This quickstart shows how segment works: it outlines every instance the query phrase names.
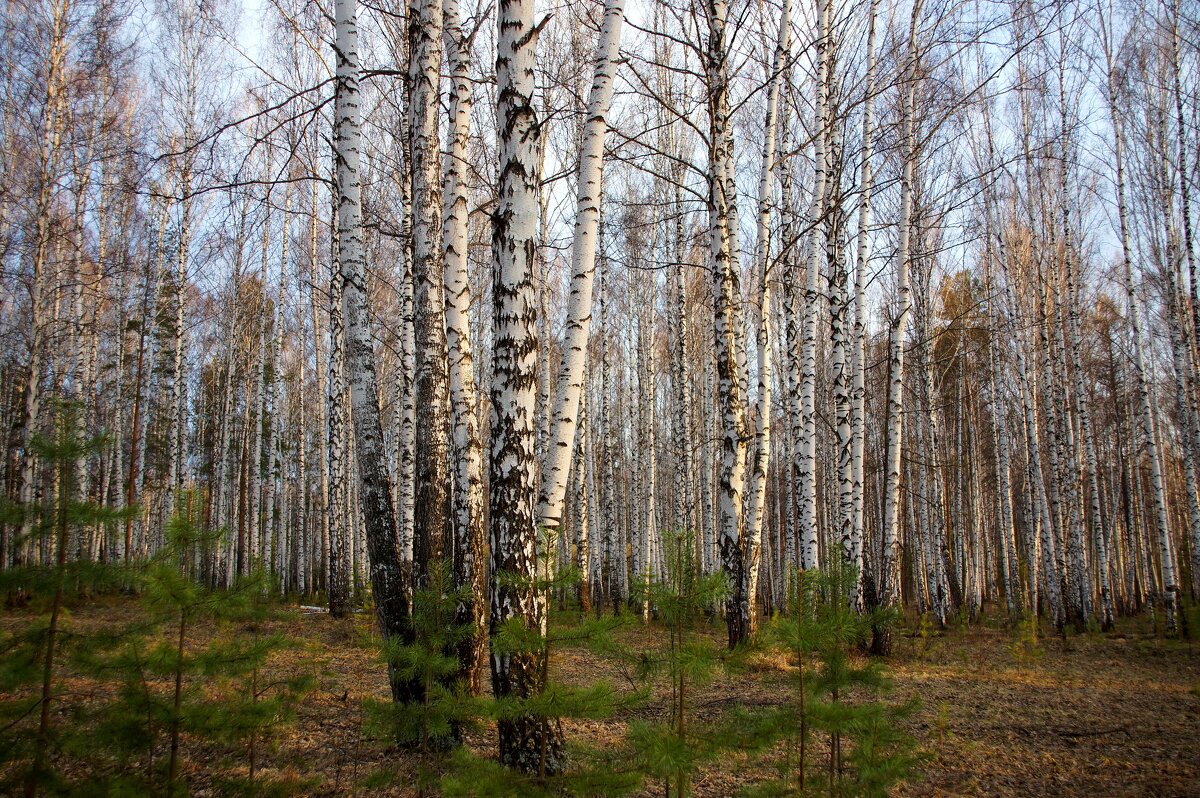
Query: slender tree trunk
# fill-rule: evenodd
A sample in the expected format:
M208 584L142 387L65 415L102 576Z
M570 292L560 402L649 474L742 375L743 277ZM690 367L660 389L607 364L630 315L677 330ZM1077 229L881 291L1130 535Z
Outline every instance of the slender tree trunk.
M360 118L359 113L359 72L355 0L338 0L335 5L337 66L334 142L338 207L338 266L343 284L342 306L346 328L346 364L349 375L352 413L359 479L359 497L370 564L370 573L377 619L385 641L404 635L409 622L409 607L396 540L396 527L383 448L382 426L379 415L373 348L369 330L359 177ZM389 667L389 676L394 700L404 699L403 684L394 668Z
M1146 338L1141 317L1141 302L1138 287L1134 284L1126 195L1122 123L1117 103L1114 72L1110 52L1106 49L1108 57L1108 92L1109 108L1114 130L1114 152L1116 169L1118 213L1122 250L1122 264L1131 324L1134 332L1134 373L1140 407L1143 442L1150 464L1150 475L1162 576L1163 600L1168 631L1173 633L1176 629L1180 595L1174 551L1168 518L1167 501L1153 406L1146 364Z
M676 498L675 513L682 530L696 536L695 545L700 550L704 545L703 535L698 527L693 486L694 468L692 429L693 425L692 403L689 388L689 377L691 366L689 362L687 290L684 257L683 209L679 182L679 170L676 170L676 180L673 190L674 235L672 241L673 265L671 270L674 286L674 316L675 329L672 338L672 374L675 404L673 417L675 425Z
M409 580L414 555L415 505L416 415L415 387L416 355L411 220L411 137L403 134L401 145L403 162L400 183L400 199L403 217L399 248L400 261L397 276L399 288L400 346L397 380L396 420L398 443L396 458L395 510L397 519L397 538L399 542L401 562Z
M30 322L29 359L25 389L23 393L22 452L18 497L21 504L29 505L36 499L37 459L30 445L38 430L41 419L41 395L44 347L46 334L44 315L44 283L50 244L52 203L56 183L65 110L65 87L63 75L67 53L67 29L70 0L60 0L53 4L51 34L45 72L46 87L40 119L43 138L38 156L38 194L35 212L35 233L30 292ZM29 542L32 531L31 519L27 514L21 522L19 540Z
M317 391L322 400L317 402L316 437L318 444L319 470L318 476L320 483L315 503L320 525L320 534L315 549L322 557L321 585L329 594L332 586L333 561L329 558L332 551L332 467L329 448L331 440L329 431L332 403L328 401L329 385L324 392L319 388L321 379L328 381L328 369L323 360L321 315L317 289L318 281L318 220L320 216L317 181L313 180L312 186L308 252L310 303L313 328L314 378L318 386ZM343 606L348 605L348 600L343 600ZM331 299L330 308L336 306ZM330 340L335 340L331 333Z
M1002 574L1004 581L1006 609L1010 618L1016 618L1021 609L1022 599L1018 578L1020 569L1017 565L1012 502L1011 467L1011 448L1008 429L1007 406L1001 395L1001 370L999 353L1001 329L1000 317L992 299L994 288L992 277L992 240L990 194L985 196L984 207L985 240L984 245L985 275L985 291L988 297L989 314L992 318L992 339L989 346L989 402L992 412L994 463L996 476L998 537L999 541L998 554L1002 560Z
M536 511L535 399L537 378L537 302L533 283L538 225L540 176L540 123L533 105L535 49L542 23L535 25L533 0L501 0L497 11L496 114L499 125L497 199L493 215L493 344L490 546L492 582L490 620L493 634L510 619L519 619L527 629L545 631L546 607L531 581L537 577L538 548ZM562 732L558 721L528 714L498 721L499 755L501 763L533 774L559 773L565 766ZM497 698L537 695L545 686L544 648L542 653L491 653L493 692ZM503 572L520 581L494 579Z
M581 393L580 400L575 463L573 470L576 487L576 565L579 570L578 598L581 612L588 613L592 608L592 593L594 556L591 550L590 530L591 526L589 514L591 505L592 477L591 457L589 441L587 376L585 366L584 389Z
M186 292L190 259L192 168L189 160L181 171L179 184L180 192L180 213L175 276L172 297L174 318L172 364L166 396L166 441L168 455L165 472L163 511L168 514L173 513L179 490L182 486L183 440L186 435L183 408L186 403L185 373L187 369L185 322Z
M1190 183L1193 173L1189 171L1189 153L1184 112L1184 94L1182 88L1181 43L1180 25L1182 4L1180 0L1172 0L1171 42L1170 50L1172 89L1176 119L1177 152L1183 234L1183 253L1188 269L1192 329L1196 351L1200 355L1200 299L1191 213L1191 198ZM1200 591L1200 553L1193 549L1193 581L1196 589ZM1193 374L1195 378L1200 379L1200 374Z
M1062 222L1065 242L1065 267L1067 282L1067 332L1071 359L1083 457L1082 482L1090 496L1090 515L1097 559L1096 567L1100 598L1099 618L1103 631L1111 630L1114 622L1114 612L1108 574L1108 557L1105 532L1105 520L1100 501L1099 470L1083 362L1081 352L1079 274L1071 219L1067 148L1068 134L1067 109L1063 73L1065 68L1060 65L1060 106L1063 114L1060 134L1064 151L1060 163L1060 186ZM1090 584L1079 584L1076 589L1090 592Z
M594 56L594 73L590 91L577 177L576 214L572 246L571 285L563 347L563 356L557 383L546 462L543 467L538 512L539 522L551 530L560 524L571 460L572 444L575 440L591 320L597 237L603 191L603 156L623 19L624 0L605 0L603 23Z
M755 452L746 521L746 538L742 544L744 563L741 570L743 584L737 586L741 626L747 637L755 633L758 616L756 606L764 514L767 498L767 481L770 458L773 369L772 357L771 282L774 278L771 267L769 230L772 195L772 180L776 171L776 150L780 89L790 58L791 0L784 0L767 101L764 140L760 170L755 258L755 266L760 280L756 342L758 363Z
M910 18L907 62L900 90L902 94L902 158L900 191L899 242L895 262L899 305L890 327L888 369L886 474L881 575L879 598L882 607L899 607L901 597L901 547L899 529L901 506L901 454L904 408L903 384L904 376L904 341L907 318L911 305L911 290L909 274L909 256L912 220L913 184L917 157L914 130L914 109L918 52L916 33L921 4L919 0L913 6ZM876 653L887 655L891 650L891 634L884 626L876 630L873 646Z
M742 543L745 530L743 511L747 446L745 403L739 358L739 328L737 306L740 301L739 271L734 240L730 171L733 165L727 128L729 124L727 47L725 38L727 6L724 0L709 0L707 8L708 32L704 60L710 118L708 198L710 260L714 282L714 346L723 443L720 461L718 535L721 564L733 589L726 600L726 617L730 648L749 636L748 618L743 614L738 589L745 584Z
M859 609L865 608L863 593L867 578L864 555L866 527L865 512L866 370L866 303L873 180L872 160L874 127L874 100L877 61L875 44L878 0L871 0L867 36L867 70L864 89L859 212L857 249L855 265L854 312L851 349L852 366L851 383L852 424L851 437L851 564L857 571L851 597L852 604ZM874 596L877 588L871 584L869 592Z
M268 454L267 437L263 434L268 403L269 381L267 377L268 340L267 331L267 281L270 245L270 194L268 193L265 204L257 302L256 307L257 350L252 417L253 426L251 449L249 552L246 565L251 568L258 564L267 565L263 561L264 539L266 526L264 522L264 490L263 467L264 454ZM271 173L267 154L267 173Z
M329 343L325 401L328 480L326 507L328 534L328 559L327 590L330 614L335 618L346 617L352 611L352 580L350 520L346 515L348 482L345 388L346 348L343 310L344 279L337 248L341 222L334 221L334 255L329 284Z
M614 614L619 614L620 596L616 571L618 565L617 550L619 538L617 531L616 480L616 451L612 404L613 387L612 382L610 311L611 299L605 296L604 289L606 270L602 254L601 265L601 282L598 289L601 307L601 445L602 465L604 534L603 539L603 569L604 601L612 603Z
M802 428L798 449L799 458L798 473L799 527L802 569L819 568L817 486L817 427L816 423L817 337L819 290L818 277L822 253L821 234L828 198L827 175L827 138L830 127L828 117L830 40L829 36L830 0L818 0L816 38L817 80L815 104L814 177L811 202L807 220L810 230L810 238L806 275L800 361L800 417Z
M413 542L413 587L426 586L431 565L452 554L446 534L449 517L448 428L448 394L449 386L445 296L445 273L442 258L442 215L434 211L442 208L438 121L443 12L441 0L410 0L408 7L409 92L407 127L410 141L412 188L411 214L414 327L416 347L415 400L420 410L416 415L416 461Z
M445 265L446 329L449 358L449 389L453 451L455 462L453 508L455 587L465 594L456 611L456 624L470 624L474 632L459 644L459 664L473 694L481 690L481 677L486 651L486 613L484 551L484 529L483 454L476 407L476 389L469 321L471 295L468 271L468 205L465 179L469 168L467 152L472 104L470 79L470 42L461 27L458 0L445 0L445 22L446 56L451 73L449 142L444 166L442 199L444 203L443 244Z
M138 489L138 476L144 475L145 437L144 433L145 423L143 408L144 399L143 380L147 344L150 339L150 329L154 315L151 305L151 297L156 295L157 289L151 276L151 271L148 265L144 280L139 336L138 351L134 376L134 393L131 423L130 462L126 486L126 507L132 507L142 493ZM134 520L132 514L126 517L124 529L126 559L134 557ZM165 204L158 221L158 251L161 257L162 243L166 225L166 209Z

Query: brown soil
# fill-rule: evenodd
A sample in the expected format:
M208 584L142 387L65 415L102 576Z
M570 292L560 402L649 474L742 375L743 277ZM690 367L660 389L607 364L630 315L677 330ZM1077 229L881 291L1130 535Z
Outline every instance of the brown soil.
M888 662L896 701L917 697L922 706L907 724L929 756L919 776L894 790L898 796L1200 796L1200 645L1159 639L1131 622L1123 634L1044 639L1036 646L1019 643L1014 632L984 626L936 636L901 636L896 655ZM304 644L275 658L268 679L307 670L317 675L317 688L304 699L296 722L263 758L262 774L293 783L296 794L315 796L410 796L419 763L414 755L363 738L361 700L389 697L384 669L375 652L369 614L339 623L322 614L296 613L276 626ZM790 684L784 659L762 656L736 674L720 675L696 692L692 707L701 720L714 718L734 705L767 706L785 702ZM728 796L771 770L762 760L731 755L720 766L706 767L694 785L695 796ZM621 691L629 687L620 668L581 650L562 650L552 660L557 677L578 685L605 678ZM611 720L564 723L567 736L601 746L619 746L630 717L656 717L665 710L661 700L633 710L618 711ZM213 794L208 783L214 770L231 766L208 749L189 745L186 777L193 794ZM133 611L132 604L105 600L75 608L71 623L78 628L92 627ZM661 631L638 626L621 633L632 651L663 644ZM486 727L468 734L468 744L481 754L491 751L495 731ZM94 691L90 687L68 679L64 704ZM24 623L24 613L0 613L0 631ZM394 786L378 787L370 775L391 770ZM201 626L196 640L220 633L217 628ZM819 741L812 756L826 755Z

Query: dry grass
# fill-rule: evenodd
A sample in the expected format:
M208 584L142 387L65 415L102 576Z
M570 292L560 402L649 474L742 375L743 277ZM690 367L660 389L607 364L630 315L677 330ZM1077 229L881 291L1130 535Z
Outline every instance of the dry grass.
M932 756L920 777L896 789L900 796L1200 796L1200 650L1188 643L1160 640L1129 624L1124 635L1087 635L1043 640L1035 652L1024 650L1011 631L981 626L936 637L902 637L896 656L889 662L897 701L917 696L923 704L908 724ZM339 622L320 614L296 614L277 625L304 645L277 657L270 667L278 677L303 668L317 673L317 686L301 706L297 723L266 758L264 773L295 782L299 794L315 796L410 796L418 763L413 755L363 740L361 700L389 696L384 671L374 652L370 615ZM789 665L783 657L764 655L736 675L721 675L697 692L693 706L700 719L712 719L734 704L775 705L787 699ZM695 785L696 796L726 796L768 771L768 766L733 755L720 767L706 768ZM581 651L563 650L552 659L556 676L574 684L604 678L622 690L628 685L620 668ZM601 722L566 723L567 736L602 746L620 745L629 718L659 716L664 705L653 703ZM191 747L186 778L196 794L208 794L211 774L219 766L215 752ZM86 629L133 610L124 599L76 607L72 623ZM662 644L658 630L634 626L621 633L632 651ZM493 730L484 728L469 735L468 744L480 753L491 750ZM392 787L367 787L367 776L384 768L398 775ZM0 614L0 629L24 622L21 614ZM199 627L197 640L219 633L214 627ZM73 680L68 688L85 695L91 688ZM707 631L720 641L722 630Z

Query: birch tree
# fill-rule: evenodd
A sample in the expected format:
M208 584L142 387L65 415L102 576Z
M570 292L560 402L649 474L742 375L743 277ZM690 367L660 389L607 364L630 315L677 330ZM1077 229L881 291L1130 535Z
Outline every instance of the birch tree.
M470 37L462 27L457 0L445 1L445 48L451 75L449 143L443 169L443 249L445 266L446 330L449 358L449 380L452 440L455 462L453 499L454 531L453 561L456 587L467 590L470 598L459 605L456 621L473 625L474 634L460 646L460 660L473 692L479 692L481 668L486 651L485 572L482 560L484 536L483 453L476 406L477 394L470 326L471 291L468 270L468 210L466 176L469 168L467 148L469 141L473 92L470 82Z
M594 73L590 89L577 175L576 211L572 241L571 284L562 361L557 382L546 462L543 467L538 512L539 523L554 530L560 524L576 432L591 320L597 237L603 188L604 146L607 130L607 117L611 103L624 14L624 0L605 0L603 19L594 57Z
M746 564L743 557L745 480L747 454L745 404L738 339L742 332L737 311L741 293L736 260L734 199L730 194L732 179L732 156L730 152L726 28L727 4L722 0L709 0L705 12L708 22L704 56L704 65L708 94L709 128L708 204L710 261L712 265L714 301L714 347L721 421L722 447L719 481L718 545L722 567L734 589L726 600L726 618L730 648L748 636L750 619L742 612L743 604L736 591L747 583L743 575Z
M493 285L493 358L490 471L490 549L492 581L490 622L493 635L505 622L517 617L529 630L545 630L546 608L532 581L537 578L536 458L534 405L537 383L537 301L533 283L539 215L540 153L540 124L534 105L534 57L538 36L548 19L535 22L533 0L501 0L497 10L496 113L499 128L497 201L492 217ZM553 774L565 767L561 726L555 721L536 716L519 716L498 721L500 762L529 773ZM497 698L533 696L545 685L544 648L541 652L491 653L492 691Z
M338 0L335 6L336 30L335 46L336 62L334 151L337 212L337 267L342 285L341 307L345 325L346 359L360 488L359 495L370 561L370 574L378 624L385 640L400 638L407 632L409 608L395 536L396 529L383 446L382 426L379 414L373 347L368 326L366 273L362 243L362 217L359 172L361 138L357 14L356 0ZM391 690L395 700L411 699L410 689L389 664Z
M1101 22L1101 33L1106 59L1107 97L1112 124L1119 233L1121 242L1121 261L1134 347L1133 362L1140 413L1142 444L1149 460L1152 497L1162 575L1163 593L1162 597L1168 630L1173 632L1178 621L1179 603L1179 587L1169 521L1156 419L1152 402L1146 364L1146 337L1143 326L1141 300L1138 287L1134 282L1126 195L1122 116L1119 110L1116 69L1114 64L1113 47L1107 25Z
M757 621L756 601L762 544L763 523L767 494L767 480L771 447L771 405L773 374L772 353L771 294L770 223L773 178L777 170L776 153L780 87L790 66L791 3L784 0L769 81L758 197L755 264L759 277L757 342L758 376L756 408L755 452L746 522L746 537L742 544L744 564L741 570L743 582L735 588L739 604L739 624L747 637L755 632Z
M828 116L830 42L829 37L830 12L828 0L818 0L815 51L817 77L814 118L813 151L814 175L811 200L807 216L809 231L808 257L806 269L800 360L800 389L799 422L802 426L797 452L799 523L801 566L805 569L820 567L818 544L816 387L817 369L818 274L824 249L820 241L827 204L827 138L830 127Z
M898 222L898 246L895 259L898 306L889 329L886 472L881 577L879 597L882 607L896 607L901 603L900 574L901 451L904 413L903 388L905 356L904 337L911 300L909 268L912 216L912 197L917 157L913 118L919 54L917 28L921 4L919 0L913 4L909 20L906 64L899 88L901 96L901 148L900 211ZM890 653L892 643L888 629L877 629L872 648L881 655Z
M415 416L416 456L413 543L413 575L415 587L425 587L430 566L449 554L446 537L448 514L448 392L449 386L442 232L440 146L438 127L443 12L441 0L410 0L408 8L408 104L409 164L412 180L411 215L415 350L415 400L420 410Z

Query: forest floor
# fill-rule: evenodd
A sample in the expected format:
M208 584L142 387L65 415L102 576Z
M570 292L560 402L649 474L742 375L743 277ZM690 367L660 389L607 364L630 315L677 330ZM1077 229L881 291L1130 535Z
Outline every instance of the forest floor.
M939 633L903 634L886 667L896 686L889 700L920 699L920 708L905 723L929 757L918 774L893 792L900 796L1200 796L1200 643L1160 639L1141 621L1125 621L1117 633L1045 638L1035 644L1018 632L986 624ZM411 796L418 763L415 756L364 738L362 699L389 697L385 670L379 658L370 613L340 622L320 613L292 612L270 625L302 644L275 657L263 679L284 678L306 670L316 675L316 688L303 699L295 722L264 757L262 773L293 784L298 794L316 796ZM692 708L700 721L712 720L736 704L767 707L787 702L791 683L784 657L758 656L747 669L715 678L695 691ZM762 759L735 755L702 770L694 785L694 796L728 796L773 771ZM564 722L566 736L596 746L620 746L631 717L654 719L666 711L661 698L601 721ZM551 659L554 675L570 684L589 684L604 678L620 690L627 684L620 667L585 650L559 650ZM127 616L136 606L124 599L82 605L73 610L72 623L81 629L102 626L117 613ZM220 756L193 745L184 774L194 795L212 794L207 785ZM665 637L660 628L636 624L619 630L622 645L635 652L661 646ZM480 754L491 753L495 729L484 727L469 734L467 743ZM0 629L9 630L22 622L21 613L0 612ZM194 641L199 644L222 633L210 625L196 628ZM719 642L724 629L703 630ZM813 756L820 758L825 750L818 741Z

